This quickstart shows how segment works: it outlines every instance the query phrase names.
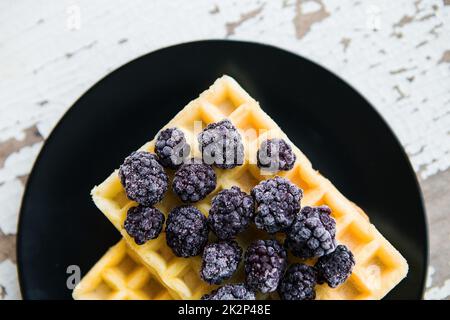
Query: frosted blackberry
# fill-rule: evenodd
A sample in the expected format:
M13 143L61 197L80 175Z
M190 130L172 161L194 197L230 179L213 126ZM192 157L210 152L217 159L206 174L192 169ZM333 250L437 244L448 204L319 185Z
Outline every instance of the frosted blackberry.
M315 286L317 283L317 273L314 267L309 266L304 264L292 264L287 270L282 280L278 289L278 292L282 300L314 300L316 295L315 290Z
M257 163L258 167L271 171L285 170L286 171L292 169L296 160L296 156L293 152L291 146L282 139L267 139L262 142L260 147L257 152Z
M254 207L253 198L249 195L241 191L239 187L234 186L230 189L226 189L219 192L213 199L211 208L209 212L208 221L209 226L219 239L230 239L247 228L254 214Z
M190 151L190 147L186 140L184 133L180 129L174 128L167 128L159 133L156 140L155 148L155 152L159 158L160 162L163 166L171 169L175 169L179 167L183 162L185 158L189 155Z
M214 164L218 167L224 169L230 169L243 164L244 156L244 147L242 143L242 139L240 134L234 126L229 120L226 119L218 122L209 124L198 136L198 140L201 153L202 151L203 161L208 164Z
M316 264L316 268L318 272L319 278L319 283L326 282L332 289L340 285L346 281L350 275L355 264L354 256L350 250L344 245L338 245L335 250L335 251L319 258Z
M220 242L208 244L204 249L202 257L202 264L200 274L203 280L204 280L210 284L220 284L224 280L228 279L233 275L237 268L242 256L242 250L235 241L222 241Z
M291 227L286 233L286 238L285 245L291 250L293 254L301 258L307 258L320 257L334 251L336 247L335 232L336 234L336 224L334 219L330 216L331 210L327 206L313 207L306 206L302 209L294 221Z
M260 182L259 184L252 189L251 193L256 202L256 210L255 223L257 227L271 233L275 233L284 230L290 226L300 208L300 201L303 196L302 190L288 180L277 176L277 177Z
M136 244L141 245L151 239L157 238L161 232L162 228L165 218L163 214L157 209L152 207L147 207L140 205L130 208L127 213L127 216L124 223L124 227L127 232L134 240Z
M172 186L173 190L183 202L193 203L203 199L216 188L216 175L212 167L209 165L201 163L185 163L176 172L174 177Z
M255 290L259 290L263 293L272 292L276 290L286 268L287 261L286 258L286 250L275 240L257 240L250 245L247 250L245 256L245 268L246 282L249 287Z
M203 296L201 300L256 300L255 293L251 290L244 284L228 284L214 290L210 293Z
M161 200L168 187L168 178L163 167L159 163L156 156L148 152L141 151L133 152L133 153L125 159L124 163L119 167L119 177L129 199L133 200L145 206L152 206Z
M181 207L176 207L169 213L166 224L166 240L167 244L172 250L177 257L189 257L199 255L202 251L208 240L208 231L206 218L197 208L190 206L183 206Z

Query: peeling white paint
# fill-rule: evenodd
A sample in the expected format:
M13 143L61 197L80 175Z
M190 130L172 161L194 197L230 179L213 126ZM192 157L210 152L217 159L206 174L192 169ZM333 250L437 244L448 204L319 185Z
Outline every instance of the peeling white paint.
M60 118L59 116L52 115L48 115L47 117L39 121L36 125L39 132L44 139L46 139L50 134L53 129L58 122Z
M445 281L443 285L439 287L435 287L428 289L425 293L425 299L430 300L439 300L444 299L450 297L450 279L449 279Z
M306 1L308 2L303 2L301 6L302 6L302 12L305 14L307 14L319 11L321 8L320 4L318 2L314 1Z
M72 3L45 0L38 3L21 0L0 2L0 89L0 143L13 137L22 138L24 129L35 125L45 139L66 110L91 86L111 71L131 60L148 52L177 43L208 38L224 38L227 33L226 23L239 21L243 14L264 6L261 12L236 27L230 38L268 43L295 52L323 65L345 79L366 97L394 130L409 155L415 171L424 179L450 167L450 64L441 61L444 52L450 49L450 6L443 6L443 0L430 0L418 2L407 0L374 0L362 2L323 0L301 2L304 14L318 12L321 2L330 15L318 22L300 39L296 39L295 1L267 1L253 0L217 2L214 14L210 13L213 4L209 0L187 1L178 0L132 1L82 0L76 1L78 15L76 28L68 27L68 12L73 12ZM0 170L0 200L4 205L0 215L0 227L4 233L15 233L17 212L23 187L17 177L28 174L42 143L37 143L10 155ZM430 266L428 297L443 297L446 287L432 287L432 278L437 279L439 273ZM341 43L342 38L351 40L351 44L343 51ZM406 16L413 17L411 22L398 24ZM4 280L0 271L0 285L4 285Z
M440 23L450 20L450 7L444 7L441 0L422 1L416 10L414 2L407 0L397 1L379 0L356 5L352 2L339 2L323 0L324 7L332 14L318 24L299 42L295 36L295 27L292 22L295 15L294 4L289 2L284 7L281 1L267 1L261 14L239 26L232 38L264 42L280 46L303 55L324 65L342 76L364 94L376 107L393 128L410 155L415 170L425 178L450 167L450 141L448 131L450 124L450 92L441 85L448 81L450 67L448 63L437 63L450 42L449 23L437 28ZM175 1L160 1L111 4L106 1L79 1L81 27L71 31L65 27L68 6L63 3L41 6L35 10L26 1L18 1L0 12L1 21L9 21L13 15L15 20L3 25L0 41L6 44L0 52L0 61L9 61L0 75L0 141L19 134L23 129L37 123L47 133L64 111L88 88L111 70L140 55L161 47L185 41L208 38L222 38L226 33L225 23L238 20L241 14L262 6L259 0L217 3L220 10L217 14L210 14L210 2L205 0L187 4L181 0ZM316 12L320 7L318 1L303 1L302 10L307 13ZM415 21L396 28L394 32L403 34L401 38L392 35L394 26L406 15L414 17ZM366 8L374 5L378 7L375 18L380 20L378 31L366 25L374 19L374 13ZM344 52L338 44L343 37L351 39L352 45ZM401 68L408 68L407 72L395 74L389 72ZM400 96L394 87L400 87L405 96ZM119 39L127 39L124 45L118 45ZM41 101L48 101L44 106L38 106ZM435 15L422 21L426 15Z
M2 209L0 215L0 230L5 234L15 234L17 229L17 219L19 211L21 199L24 188L22 184L18 179L16 179L6 182L0 186L0 203L2 203ZM1 277L0 279L0 285L1 283Z
M2 295L4 295L3 299L8 300L16 300L21 298L20 292L16 282L18 282L16 266L9 260L6 260L0 263L0 284L2 287L0 290L2 290Z
M21 149L17 152L11 154L5 161L3 168L0 168L0 183L1 183L15 179L17 177L22 176L27 174L31 171L33 163L41 148L43 143L39 142L31 146L27 146Z

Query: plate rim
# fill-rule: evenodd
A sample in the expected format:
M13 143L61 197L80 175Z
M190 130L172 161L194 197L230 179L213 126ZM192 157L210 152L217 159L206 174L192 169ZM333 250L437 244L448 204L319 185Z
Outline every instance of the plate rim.
M430 256L429 243L429 223L423 193L419 183L418 178L413 168L410 160L402 144L390 125L377 109L373 105L360 91L351 84L329 68L302 55L284 48L269 44L256 41L226 39L204 39L206 40L191 41L183 42L161 47L138 56L126 62L115 69L110 71L81 93L78 97L62 115L56 123L45 140L37 156L34 161L21 198L17 222L16 245L16 263L20 292L23 300L27 300L31 299L28 294L23 275L23 268L22 249L23 235L24 211L26 207L26 200L29 196L30 191L29 184L34 178L36 170L42 160L41 158L46 151L48 143L56 136L59 129L63 126L66 119L75 110L78 103L85 95L94 90L107 78L125 68L130 64L145 58L150 55L166 50L188 46L207 44L221 45L231 43L248 46L263 47L272 50L281 51L286 54L291 55L304 60L329 73L349 87L371 108L385 128L397 146L403 159L406 163L408 172L412 176L416 191L417 191L424 222L423 231L425 236L423 269L424 273L420 282L421 294L422 300L424 296Z

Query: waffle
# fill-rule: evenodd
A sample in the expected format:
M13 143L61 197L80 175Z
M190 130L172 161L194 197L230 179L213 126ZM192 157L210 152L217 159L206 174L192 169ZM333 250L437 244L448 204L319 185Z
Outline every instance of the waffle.
M210 206L211 198L221 190L235 185L248 192L260 181L270 178L256 166L256 152L262 139L280 137L290 143L297 158L294 169L276 173L290 180L304 190L303 206L329 205L337 224L337 240L351 249L355 257L356 263L353 273L347 281L334 290L323 284L317 287L317 299L381 299L406 276L408 269L407 262L401 255L377 230L370 222L366 214L354 204L345 198L329 181L313 168L306 156L293 144L277 125L260 107L258 103L243 90L235 80L227 76L223 76L197 98L192 101L173 118L163 129L169 127L177 127L183 130L191 147L192 156L199 156L196 133L210 123L227 118L235 125L242 135L245 148L245 160L243 165L230 170L215 169L217 176L217 188L205 199L194 205L207 216ZM166 244L164 232L156 239L139 246L128 235L123 226L127 210L137 204L128 199L118 177L117 169L102 183L91 191L95 203L121 233L127 243L176 299L197 299L214 288L199 279L200 257L184 258L176 257ZM249 230L238 236L237 241L245 248L253 240L269 236L252 225ZM173 207L181 204L180 200L169 190L163 200L157 206L166 216ZM154 142L150 141L139 150L154 152ZM243 279L242 270L238 271L237 279ZM296 258L290 257L292 263Z
M134 251L127 246L125 240L121 240L114 247L110 248L88 273L76 287L73 292L74 299L79 300L167 300L173 299L169 292L160 282L144 265Z

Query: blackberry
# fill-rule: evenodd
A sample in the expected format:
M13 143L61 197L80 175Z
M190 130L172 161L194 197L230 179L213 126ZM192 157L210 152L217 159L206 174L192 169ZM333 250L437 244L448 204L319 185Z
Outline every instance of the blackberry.
M300 208L300 201L303 196L303 191L286 179L277 176L274 178L262 181L252 189L251 193L256 202L256 210L255 223L257 227L271 233L275 233L284 230L290 226Z
M296 160L296 156L293 152L291 146L282 139L267 139L262 142L260 147L257 152L257 163L258 167L263 168L270 171L274 171L283 170L287 171L292 169Z
M233 275L237 268L242 256L242 250L235 241L222 241L216 243L208 244L204 249L202 257L202 264L200 274L203 280L204 280L210 284L219 284L224 280L228 279Z
M251 290L244 284L228 284L214 290L210 293L203 296L201 300L256 300L255 293Z
M263 293L272 292L276 290L286 268L287 261L286 258L286 250L275 240L257 240L250 245L247 250L245 256L245 268L246 282L249 287L255 290L259 290Z
M314 267L309 266L304 264L292 264L287 270L282 280L278 289L278 292L282 300L314 300L316 295L315 290L315 286L317 283L317 273Z
M167 244L173 251L176 256L181 257L189 257L199 255L208 241L208 230L206 218L199 210L191 206L182 206L175 208L169 213L166 224L166 240Z
M344 245L338 245L334 252L319 258L315 266L318 272L319 278L319 283L323 283L325 282L332 288L334 288L345 282L350 275L355 264L354 256L350 250Z
M128 234L133 237L136 244L141 245L151 239L157 238L161 232L162 228L165 218L163 214L157 209L152 207L147 207L140 205L130 208L127 213L127 216L124 223L124 227Z
M183 202L193 203L203 199L216 188L216 175L212 167L209 165L201 163L195 163L195 159L193 163L187 163L182 165L176 172L174 177L172 186L173 190Z
M168 187L168 177L163 168L159 163L156 156L148 152L141 151L133 152L133 153L125 159L124 163L119 167L119 177L129 199L133 200L145 206L152 206L161 200Z
M331 210L327 206L313 207L306 206L302 209L299 215L298 214L289 230L287 231L285 244L287 248L291 250L293 254L301 258L307 258L320 257L334 251L336 247L335 232L336 234L336 224L334 219L330 216Z
M161 131L157 137L155 147L155 152L159 158L161 164L165 167L172 169L177 169L183 162L185 158L189 155L190 151L190 147L186 140L184 133L180 129L174 128L168 128Z
M242 139L239 133L233 124L227 119L218 122L209 124L198 136L198 140L204 163L214 164L218 167L224 169L230 169L243 164L244 156L244 147L242 143Z
M234 186L230 189L226 189L219 192L212 200L212 205L209 212L208 221L209 226L219 239L230 239L247 228L254 214L254 205L252 197L244 192L241 191L239 187Z

